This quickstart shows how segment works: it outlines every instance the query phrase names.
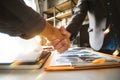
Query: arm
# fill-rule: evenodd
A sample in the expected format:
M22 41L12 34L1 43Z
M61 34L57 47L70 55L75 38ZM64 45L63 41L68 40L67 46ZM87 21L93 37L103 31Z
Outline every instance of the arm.
M76 36L78 32L79 31L82 24L87 14L88 6L87 0L79 0L77 5L76 6L75 11L71 19L71 20L67 26L67 28L66 28L68 32L72 33L71 34L70 40L73 40Z
M62 40L63 39L67 37L64 35L63 36L59 29L57 29L57 28L52 26L52 25L47 22L46 21L45 29L39 34L42 35L48 38L48 40L52 41L53 40L58 39Z
M70 38L76 37L77 34L79 30L81 25L82 25L82 21L83 23L85 16L86 18L87 10L87 4L86 0L79 0L78 4L77 4L75 12L71 19L71 20L67 26L67 30L66 30L63 28L61 28L61 33L66 36L67 36L67 38L63 40L61 40L61 41L57 39L53 41L52 41L49 43L53 45L56 50L57 48L57 51L61 53L68 49L70 46L70 39L68 38L72 37Z
M6 33L12 36L19 36L23 38L28 39L40 34L46 37L50 40L57 39L55 38L63 39L63 37L60 33L58 29L54 28L53 26L46 22L44 18L41 16L40 15L40 14L36 12L32 9L30 7L26 6L23 0L0 0L0 32ZM56 33L60 35L58 37L56 34Z
M0 18L1 16L0 21L1 23L0 24L1 25L0 28L0 32L6 33L12 36L19 36L23 38L30 38L36 35L37 34L39 34L44 28L45 24L45 20L36 12L31 8L26 5L23 0L0 0ZM4 27L1 27L2 26Z

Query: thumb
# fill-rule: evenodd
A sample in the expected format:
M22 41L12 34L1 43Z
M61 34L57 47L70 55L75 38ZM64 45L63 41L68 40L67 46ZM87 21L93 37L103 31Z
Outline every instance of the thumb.
M60 30L62 34L66 34L67 31L66 30L64 27L65 26L61 26Z

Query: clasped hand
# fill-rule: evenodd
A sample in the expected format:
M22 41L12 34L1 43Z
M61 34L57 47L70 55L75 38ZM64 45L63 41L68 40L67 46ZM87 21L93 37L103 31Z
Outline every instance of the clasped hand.
M61 34L65 36L65 38L61 40L60 39L56 39L52 41L49 42L49 45L52 45L54 48L55 49L60 53L62 53L67 50L70 46L70 39L69 39L71 35L64 27L62 27L58 30L60 30Z

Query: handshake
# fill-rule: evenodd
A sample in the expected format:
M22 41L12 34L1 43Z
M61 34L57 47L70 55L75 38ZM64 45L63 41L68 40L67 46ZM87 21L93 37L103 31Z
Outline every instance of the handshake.
M55 27L54 27L48 23L46 21L46 26L44 30L39 34L43 36L44 36L49 40L50 44L51 45L59 52L61 53L67 50L70 46L70 40L69 39L71 34L67 31L66 30L64 27L62 27L59 29Z

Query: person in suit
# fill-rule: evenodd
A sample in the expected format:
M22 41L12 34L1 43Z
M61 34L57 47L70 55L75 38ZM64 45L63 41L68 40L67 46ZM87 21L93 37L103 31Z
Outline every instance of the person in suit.
M78 2L74 11L74 13L69 23L66 27L67 27L66 30L71 34L70 38L71 42L75 38L78 33L78 31L79 31L86 16L88 15L89 21L89 26L88 30L89 34L89 41L91 48L97 51L99 51L107 53L112 54L117 47L119 47L120 41L120 21L119 23L120 15L120 4L119 6L120 0L78 0ZM105 33L106 29L109 29L109 32L107 33ZM57 43L56 41L55 43Z
M47 37L48 40L53 40L58 39L56 40L61 41L62 46L63 45L68 44L69 40L69 39L65 37L65 35L61 33L58 29L54 27L45 20L40 14L35 11L30 7L27 6L23 0L0 0L0 32L3 33L7 34L11 36L18 36L25 39L29 39L37 35L42 35L46 37ZM59 52L63 52L63 50L60 50L58 49ZM66 50L68 46L66 45L65 48ZM63 47L64 49L64 46Z

